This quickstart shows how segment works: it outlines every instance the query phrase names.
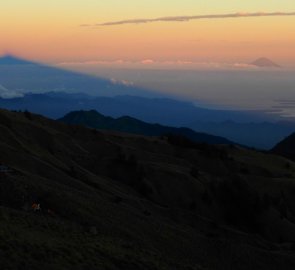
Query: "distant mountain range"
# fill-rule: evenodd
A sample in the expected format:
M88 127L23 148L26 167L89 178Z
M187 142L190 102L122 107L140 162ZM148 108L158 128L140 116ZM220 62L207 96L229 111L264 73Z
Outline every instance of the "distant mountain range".
M280 68L280 65L277 64L271 60L267 58L263 57L259 58L250 64L257 66L258 67L275 68Z
M157 124L150 124L128 116L124 116L117 119L111 117L107 117L101 114L94 110L89 111L77 111L71 112L66 115L62 118L58 120L60 121L69 124L81 125L86 127L105 130L109 130L135 134L150 136L156 136L169 135L184 136L193 141L198 143L221 144L234 144L234 143L224 138L203 133L198 133L188 128L177 128L165 126Z
M60 118L70 111L79 110L86 110L95 109L106 115L117 117L128 115L147 122L157 122L163 124L176 126L186 124L195 121L217 121L217 122L229 120L243 122L264 120L266 116L258 112L245 112L221 110L213 110L197 107L193 103L165 98L149 98L136 96L124 95L112 97L95 97L80 93L49 92L47 93L25 93L22 97L12 98L0 98L0 107L15 110L27 110L44 115L51 118Z
M148 123L157 123L163 125L175 127L187 127L197 131L227 138L232 141L245 145L265 149L270 149L277 143L290 134L295 131L295 124L287 122L273 122L268 116L258 112L248 112L217 110L213 110L197 107L193 103L164 98L149 98L133 96L99 97L94 97L79 93L50 92L41 94L24 94L23 97L9 98L0 98L0 107L12 110L28 110L55 119L60 118L71 111L82 110L96 110L105 115L117 118L126 115Z
M236 121L232 121L214 122L196 121L186 126L191 128L200 132L204 132L215 135L224 137L229 139L240 143L244 145L262 149L270 149L280 141L290 134L295 131L295 122L288 122L280 121L276 122L266 121L256 122L240 123Z
M198 107L190 102L181 101L161 96L151 91L122 83L47 66L11 56L0 57L0 107L12 110L28 110L55 119L60 118L71 111L82 110L96 110L105 115L117 118L126 115L148 123L157 123L163 125L175 127L187 127L197 131L217 135L242 144L259 148L270 149L279 141L295 131L294 123L281 122L281 118L259 111L241 111L215 110Z

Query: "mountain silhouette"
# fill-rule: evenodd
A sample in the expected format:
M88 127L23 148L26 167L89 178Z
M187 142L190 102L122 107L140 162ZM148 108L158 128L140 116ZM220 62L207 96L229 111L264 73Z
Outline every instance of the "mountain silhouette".
M258 67L264 67L275 68L279 68L280 66L271 60L267 58L263 57L259 58L250 64L257 66Z
M232 141L237 142L240 144L245 145L259 149L263 149L268 150L272 149L275 145L295 130L295 123L286 121L279 121L275 122L269 121L253 122L243 123L235 121L211 122L200 121L189 124L188 127L199 132L203 132L227 138Z
M177 128L165 126L157 124L150 124L128 116L125 116L115 119L111 117L107 117L101 114L94 110L89 111L77 111L71 112L66 115L62 118L58 120L68 124L82 125L91 128L106 130L120 131L121 132L150 136L173 135L180 136L184 136L191 140L195 142L201 143L218 144L234 144L227 139L220 137L211 135L204 133L199 133L192 130L188 128Z
M8 91L0 91L0 107L12 110L26 110L55 119L60 118L72 111L82 110L86 111L91 110L96 110L103 114L116 118L126 115L148 123L158 123L165 126L176 127L187 127L196 131L223 137L240 144L267 150L271 149L276 144L291 133L294 129L294 123L277 122L273 122L270 116L261 112L249 111L245 112L241 111L212 110L195 106L193 103L165 98L152 98L133 96L95 97L80 93L51 92L38 94L28 93L24 94L15 90L7 89L4 84L3 87Z
M295 132L294 132L276 145L271 151L275 153L284 156L293 160L295 160Z

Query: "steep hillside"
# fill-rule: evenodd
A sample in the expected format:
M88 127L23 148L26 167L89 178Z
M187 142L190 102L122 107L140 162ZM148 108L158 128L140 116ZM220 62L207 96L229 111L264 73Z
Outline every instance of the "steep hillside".
M233 143L224 138L203 133L198 133L188 128L177 128L165 126L157 124L150 124L128 116L121 117L117 119L111 117L107 117L101 114L94 110L89 111L75 111L69 113L59 120L60 121L68 124L72 124L81 125L91 128L106 130L111 130L135 134L141 135L152 136L161 136L167 134L172 134L185 136L195 142L203 143L218 144L231 144Z
M103 132L78 126L71 126L26 112L19 113L0 110L0 221L0 269L127 269L180 269L295 269L295 164L284 158L245 149L235 146L214 146L194 143L182 137L172 136L160 138L129 135L113 132ZM42 210L36 210L39 203Z
M269 150L273 148L276 144L282 140L291 133L295 131L295 123L289 122L261 122L257 123L253 122L245 123L240 123L232 121L227 121L223 122L198 122L192 123L187 126L200 132L204 132L218 136L224 137L241 144L260 149L264 149Z
M272 150L272 152L286 157L291 159L295 160L295 133L294 133L289 136L276 145Z

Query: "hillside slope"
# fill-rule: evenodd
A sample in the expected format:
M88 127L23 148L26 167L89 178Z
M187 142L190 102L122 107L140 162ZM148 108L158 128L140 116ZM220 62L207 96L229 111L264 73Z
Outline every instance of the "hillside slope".
M0 221L0 269L9 269L143 269L295 269L295 224L295 164L283 158L232 146L212 146L194 143L181 137L171 136L162 139L93 130L77 126L71 126L28 113L18 113L0 110ZM40 204L41 211L33 211L31 207L33 203Z
M150 124L128 116L125 116L115 119L111 117L107 117L101 114L94 110L89 111L77 111L71 112L62 117L59 121L70 124L82 125L91 128L106 130L111 130L135 134L150 136L161 136L167 134L172 134L185 136L190 139L196 142L202 143L219 144L231 144L233 143L224 138L203 133L199 133L192 130L188 128L177 128L165 126L157 124Z
M292 134L277 144L271 151L275 153L284 156L293 160L295 160L295 133Z
M200 132L204 132L218 136L224 137L232 141L237 142L240 144L245 145L259 149L263 149L268 150L272 149L275 145L295 130L295 123L289 122L264 122L256 123L252 122L246 123L240 123L232 121L227 121L223 122L195 122L188 125L191 128Z

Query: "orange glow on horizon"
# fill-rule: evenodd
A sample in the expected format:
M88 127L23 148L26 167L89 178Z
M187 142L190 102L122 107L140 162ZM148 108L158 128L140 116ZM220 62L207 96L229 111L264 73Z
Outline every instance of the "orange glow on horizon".
M88 6L76 5L69 10L63 4L60 9L56 9L56 5L48 3L36 6L22 10L17 10L12 14L0 11L1 19L0 31L1 35L0 53L8 52L30 59L53 63L68 61L107 60L114 60L118 59L133 60L153 59L159 61L176 60L191 61L201 61L248 62L260 56L267 56L281 63L295 63L295 36L294 31L295 17L266 17L201 20L186 22L160 22L137 25L124 25L89 28L79 26L84 23L92 23L115 20L119 14L118 11L113 11L112 16L97 12L100 16L96 16L95 11L90 8L90 1L87 0ZM133 10L129 9L124 13L127 18L133 15ZM161 7L153 17L164 13ZM150 17L147 11L142 13L142 17ZM110 6L107 7L101 4L105 11L110 11ZM39 12L44 5L43 12ZM81 6L81 13L77 12Z

